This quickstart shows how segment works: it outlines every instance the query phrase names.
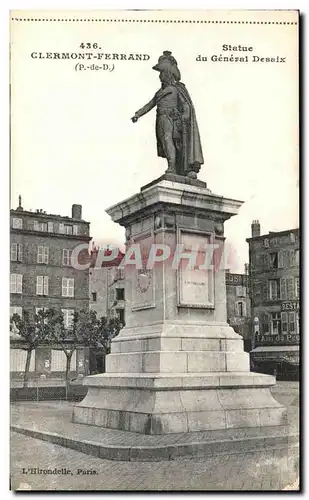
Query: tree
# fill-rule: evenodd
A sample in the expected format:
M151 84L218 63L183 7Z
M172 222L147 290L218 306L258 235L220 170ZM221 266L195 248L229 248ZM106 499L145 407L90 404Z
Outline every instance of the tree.
M18 334L26 343L21 345L21 348L27 352L23 382L23 387L27 387L29 379L29 371L32 351L36 349L39 344L49 342L51 336L51 332L48 323L48 311L41 310L31 319L28 311L24 311L23 317L21 317L17 314L13 314L11 318L11 324L15 324L18 331Z
M64 324L64 319L63 314L61 310L49 310L49 314L48 321L50 328L51 336L54 343L60 346L66 357L66 367L65 374L66 386L68 382L72 356L78 344L78 338L77 338L74 326L75 324L74 317L72 327L66 328Z
M108 319L104 317L97 318L97 313L94 311L82 311L75 316L76 323L75 324L75 333L79 344L88 347L97 353L101 353L103 357L110 352L110 345L111 341L119 332L122 326L120 322L117 318L113 319ZM98 372L96 357L92 357L95 365L95 372Z

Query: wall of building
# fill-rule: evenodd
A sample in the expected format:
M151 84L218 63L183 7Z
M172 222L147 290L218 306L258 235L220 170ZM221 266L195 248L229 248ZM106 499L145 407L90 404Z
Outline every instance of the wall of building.
M272 359L272 364L281 363L289 364L288 359L295 359L295 352L298 357L298 350L293 349L289 352L288 346L298 346L300 342L299 301L300 288L299 283L299 229L273 233L248 239L249 245L250 271L250 281L252 314L254 322L253 348L269 347L264 352L271 353L270 347L275 346L278 355L269 354L265 355L261 349L254 351L254 357L256 361L267 362L267 359Z
M90 310L96 311L99 317L103 316L108 317L118 317L123 324L125 321L125 287L123 270L119 269L118 266L113 266L109 267L102 267L98 268L94 267L90 269L89 274Z
M243 274L226 273L227 320L234 330L242 336L244 340L244 348L247 352L251 350L251 316L249 292L249 280L247 275Z
M10 314L28 312L30 316L35 314L37 308L68 309L72 311L89 310L89 270L76 269L69 260L63 258L63 250L68 250L67 257L71 255L75 248L83 248L80 254L79 263L84 259L90 239L89 232L89 223L81 219L81 205L72 205L72 217L63 217L42 212L27 212L20 207L16 210L11 210L11 256L10 269L11 275L22 275L22 289L11 290L10 299ZM59 351L56 347L39 348L33 351L30 366L30 375L35 377L42 373L49 376L60 376L64 374L66 363L64 353ZM26 343L22 340L16 341L11 339L11 372L13 377L20 377L20 367L24 366L27 352L20 347ZM73 355L71 373L78 373L78 367L85 356L83 349ZM74 279L74 295L69 297L63 294L63 279ZM37 278L42 276L48 279L48 288L43 289L43 294L38 293L37 284ZM42 263L38 257L39 247L47 248L46 260ZM87 373L87 367L82 367L83 372Z

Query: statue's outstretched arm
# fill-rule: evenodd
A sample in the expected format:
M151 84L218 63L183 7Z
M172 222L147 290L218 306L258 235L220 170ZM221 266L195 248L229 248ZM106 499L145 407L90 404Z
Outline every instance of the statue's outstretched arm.
M132 119L132 121L137 121L137 119L149 112L152 109L156 106L156 99L155 97L152 99L144 106L137 111Z

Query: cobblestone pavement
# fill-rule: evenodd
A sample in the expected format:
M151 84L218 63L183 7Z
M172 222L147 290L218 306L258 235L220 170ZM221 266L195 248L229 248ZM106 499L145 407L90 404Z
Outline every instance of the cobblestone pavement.
M263 491L287 489L292 485L297 487L299 475L297 449L293 448L287 457L285 449L270 450L261 452L239 453L199 458L190 457L171 461L149 462L132 462L110 461L94 457L66 448L13 432L11 439L11 490L97 490L129 491L162 490L169 491L198 490L207 491L248 490ZM290 425L295 426L298 413L297 392L294 386L290 388L293 395L289 404ZM62 469L70 470L70 474L61 474L31 473L30 469L36 468L45 470ZM29 403L24 405L20 402L18 412L23 411L25 421L32 414ZM59 428L63 425L60 417L63 412L65 404L59 402L58 415ZM279 386L278 391L283 394L276 399L289 396L289 387L285 386L283 392ZM41 403L41 409L48 410L49 402ZM35 412L36 425L40 414ZM88 470L90 473L82 473Z
M214 491L223 490L280 490L296 481L298 476L298 472L295 466L295 456L286 457L277 450L275 456L273 451L242 454L220 455L214 457L196 458L187 458L175 461L163 462L124 462L110 461L92 457L76 451L15 433L11 434L11 472L12 478L11 489L16 490L117 490L161 490L172 491L195 490ZM31 474L30 468L51 469L64 469L71 471L67 474Z

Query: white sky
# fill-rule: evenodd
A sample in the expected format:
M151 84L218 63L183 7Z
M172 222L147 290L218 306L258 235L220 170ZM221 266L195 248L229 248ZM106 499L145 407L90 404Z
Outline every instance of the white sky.
M104 209L140 191L141 186L162 175L167 163L156 156L156 145L154 132L155 114L154 110L133 125L129 118L146 103L159 87L158 73L151 69L164 49L171 50L177 60L180 71L194 103L201 137L205 162L199 175L214 193L245 201L240 213L225 224L227 240L236 250L238 258L234 271L243 272L244 263L248 261L248 246L245 239L250 236L251 219L260 219L262 233L298 227L298 134L297 27L280 25L124 23L15 23L11 27L12 49L12 156L11 189L12 209L18 205L18 194L22 195L24 209L41 208L49 213L69 215L73 203L83 204L83 218L91 222L91 234L97 242L123 243L124 229L112 222ZM115 61L115 70L111 72L74 71L75 61L35 60L30 57L31 52L81 52L80 42L98 42L104 52L149 53L150 61ZM255 49L250 55L286 57L287 63L226 63L196 62L196 55L229 54L221 50L223 43L250 45ZM266 21L283 14L260 12ZM125 15L135 17L147 14L130 12ZM224 13L219 13L214 17L224 19Z

